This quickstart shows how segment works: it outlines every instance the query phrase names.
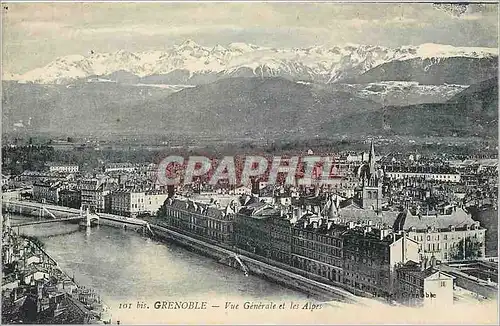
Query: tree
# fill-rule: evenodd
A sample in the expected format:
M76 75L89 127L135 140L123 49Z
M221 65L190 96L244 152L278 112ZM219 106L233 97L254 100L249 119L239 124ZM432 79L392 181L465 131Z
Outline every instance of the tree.
M470 260L480 258L482 257L482 252L481 248L482 246L480 242L469 236L465 238L465 251L464 248L464 239L460 240L452 254L452 258L455 260Z

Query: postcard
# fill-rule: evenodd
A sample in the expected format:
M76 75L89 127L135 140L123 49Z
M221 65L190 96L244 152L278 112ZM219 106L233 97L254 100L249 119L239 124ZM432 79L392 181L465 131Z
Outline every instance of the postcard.
M242 325L247 324L303 325L390 324L498 324L498 2L484 2L248 2L16 2L2 2L2 324Z

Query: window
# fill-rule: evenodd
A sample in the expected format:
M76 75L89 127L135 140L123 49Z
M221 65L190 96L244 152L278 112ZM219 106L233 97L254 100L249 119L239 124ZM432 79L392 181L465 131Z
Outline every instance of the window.
M441 281L440 283L440 287L446 287L446 282L445 281Z

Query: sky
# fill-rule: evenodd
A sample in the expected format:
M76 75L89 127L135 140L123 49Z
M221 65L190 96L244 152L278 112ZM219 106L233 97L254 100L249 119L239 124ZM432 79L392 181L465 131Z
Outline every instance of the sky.
M233 42L243 42L272 47L303 47L315 45L339 45L350 43L379 45L395 47L403 45L418 45L424 43L435 43L464 46L498 47L498 4L475 4L464 7L464 12L446 10L443 6L437 8L430 3L410 4L385 4L365 3L351 4L329 3L122 3L2 3L2 67L4 72L20 74L35 68L42 67L58 57L73 54L89 55L90 51L98 52L162 50L189 39L205 46L226 45Z

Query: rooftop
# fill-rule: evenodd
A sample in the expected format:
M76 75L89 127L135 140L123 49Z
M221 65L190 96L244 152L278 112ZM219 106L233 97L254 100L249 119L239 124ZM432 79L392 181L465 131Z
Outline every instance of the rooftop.
M413 227L420 230L431 228L440 229L447 229L451 226L459 228L476 224L477 222L472 219L471 215L466 212L461 207L458 207L449 214L445 215L440 214L434 215L413 215L408 211L399 216L398 225L403 227L404 231Z

